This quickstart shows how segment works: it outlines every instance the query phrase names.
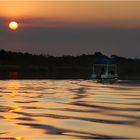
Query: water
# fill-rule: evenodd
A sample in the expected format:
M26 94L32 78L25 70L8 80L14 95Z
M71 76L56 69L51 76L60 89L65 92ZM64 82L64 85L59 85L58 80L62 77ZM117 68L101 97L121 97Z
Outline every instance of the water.
M5 81L0 81L0 140L3 140L7 138L10 140L30 140L65 139L89 139L100 138L107 139L105 138L122 139L140 139L140 83L129 83L123 82L111 85L102 84L96 83L90 80L89 81L79 80L7 80Z

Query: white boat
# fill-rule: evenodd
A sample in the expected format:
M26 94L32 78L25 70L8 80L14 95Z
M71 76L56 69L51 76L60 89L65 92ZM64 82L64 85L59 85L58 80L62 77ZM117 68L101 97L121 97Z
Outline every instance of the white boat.
M118 79L117 69L117 65L114 63L109 59L105 59L101 60L97 62L93 65L93 72L91 76L91 78L96 80L97 82L104 83L115 83Z

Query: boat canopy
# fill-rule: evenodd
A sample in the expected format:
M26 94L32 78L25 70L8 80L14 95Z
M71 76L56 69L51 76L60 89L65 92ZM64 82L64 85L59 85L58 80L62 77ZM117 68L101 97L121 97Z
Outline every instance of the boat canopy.
M95 64L106 64L104 65L109 64L115 64L115 63L112 59L106 58L102 58L104 59L100 59L95 62Z

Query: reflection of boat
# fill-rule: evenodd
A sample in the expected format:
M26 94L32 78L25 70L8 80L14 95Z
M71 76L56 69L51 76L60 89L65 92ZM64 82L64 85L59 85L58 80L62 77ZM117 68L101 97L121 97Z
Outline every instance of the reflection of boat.
M102 60L98 60L93 66L93 72L91 76L91 78L97 80L97 82L106 83L112 83L116 82L118 78L117 71L117 65L110 59L100 59Z

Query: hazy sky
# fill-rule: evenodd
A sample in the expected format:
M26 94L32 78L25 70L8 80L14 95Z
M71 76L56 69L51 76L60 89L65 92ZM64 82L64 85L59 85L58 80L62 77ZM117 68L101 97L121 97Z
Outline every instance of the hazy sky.
M0 49L33 53L38 54L39 53L54 55L70 55L91 54L96 51L100 51L108 55L112 54L116 54L121 56L130 57L135 57L140 58L140 1L99 1L45 1L0 1ZM19 29L15 31L11 31L8 27L9 22L13 20L17 21L19 24Z

